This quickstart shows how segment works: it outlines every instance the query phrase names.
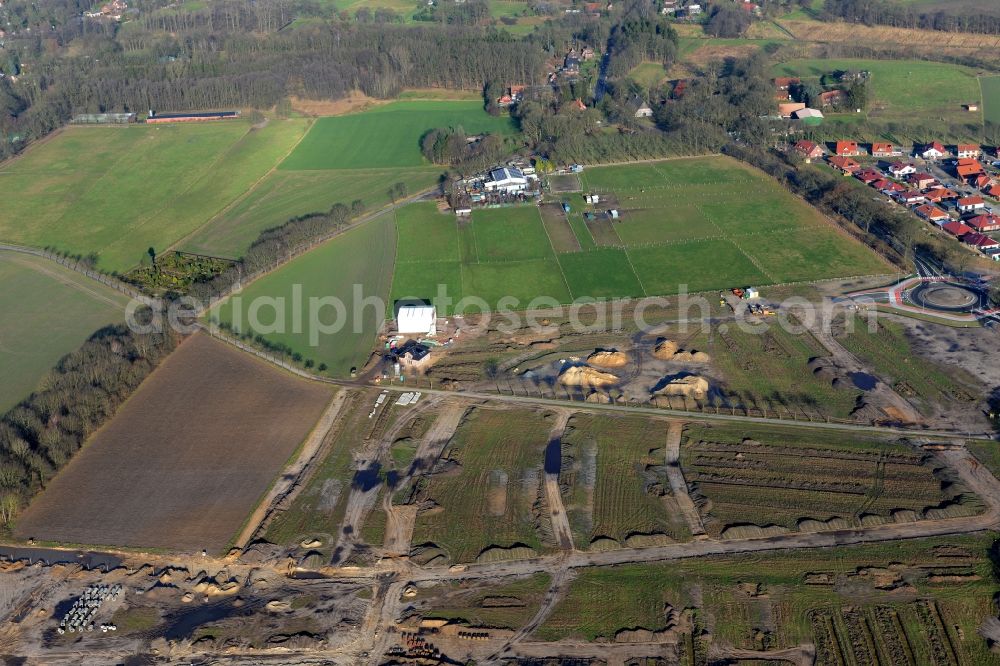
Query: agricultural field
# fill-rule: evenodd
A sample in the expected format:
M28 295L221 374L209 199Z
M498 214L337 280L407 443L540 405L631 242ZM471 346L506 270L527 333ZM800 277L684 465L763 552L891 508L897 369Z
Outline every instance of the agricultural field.
M492 117L484 111L481 102L463 101L422 101L406 100L377 106L365 112L317 119L304 141L282 162L280 169L288 171L334 169L369 169L428 166L420 151L420 138L430 129L444 127L461 127L470 134L487 132L509 134L515 132L509 117Z
M180 249L188 252L235 258L240 257L262 231L279 225L294 217L329 210L336 202L349 206L356 200L361 200L369 211L376 210L393 202L388 190L394 183L403 183L408 193L413 194L428 189L437 183L441 170L435 167L418 168L299 171L275 170L215 218L180 244Z
M84 447L20 516L14 532L18 538L71 543L223 553L285 464L307 436L332 396L330 387L305 382L207 336L197 334L184 342L135 392L113 418Z
M596 209L586 205L580 193L563 194L542 205L475 210L469 223L438 212L431 203L410 204L398 218L399 236L392 297L434 298L439 284L445 284L453 300L478 296L494 307L504 295L519 299L512 309L523 309L534 297L545 296L563 304L582 297L630 298L720 289L743 284L770 284L885 272L886 266L865 247L841 235L814 209L783 191L776 183L728 158L717 157L587 169L582 177L585 188L604 197ZM619 221L586 216L615 206L622 212ZM571 205L569 214L562 212L561 202ZM413 242L427 229L424 243Z
M395 227L392 213L387 213L363 225L350 230L283 265L280 269L263 277L214 308L210 315L240 334L261 335L271 343L287 345L317 370L337 376L346 376L352 367L362 367L368 359L377 333L385 316L395 250ZM365 304L366 297L374 300Z
M690 534L670 493L665 467L666 422L642 417L623 417L578 413L571 418L562 441L562 466L560 480L565 507L576 547L582 550L589 544L600 548L633 546L689 540Z
M931 518L967 516L982 512L982 504L957 481L937 471L934 456L891 441L781 429L762 429L734 426L691 426L686 429L681 464L694 498L701 498L706 530L713 536L734 537L778 533L790 530L811 531L874 525Z
M975 71L964 66L924 61L900 60L857 60L853 59L825 60L795 60L776 65L774 71L777 76L795 76L818 80L823 75L846 70L866 70L871 72L871 90L874 96L868 114L871 118L898 119L902 120L918 118L930 121L967 122L980 122L979 116L964 111L961 105L981 101L981 94Z
M32 147L23 155L0 165L0 187L18 193L0 211L0 241L53 248L73 254L94 255L101 270L123 272L139 263L151 246L161 253L201 227L247 191L278 164L306 132L309 122L303 119L273 121L258 129L243 121L197 124L115 127L69 127Z
M552 578L547 574L540 573L525 578L502 584L482 585L455 584L438 586L420 591L412 603L424 619L447 619L474 627L486 627L516 630L529 621L542 602Z
M986 122L996 125L1000 125L1000 76L984 76L979 79L982 90L983 102L983 115Z
M477 408L465 417L430 475L422 483L414 501L422 507L414 526L413 543L436 548L451 562L469 562L540 553L551 548L547 514L536 515L535 505L544 494L543 464L553 415L531 410L500 410Z
M92 334L105 325L124 321L128 299L118 292L44 259L12 252L0 252L0 309L4 314L0 321L0 365L3 369L3 380L0 384L0 413L5 412L33 392L49 370L66 354L76 349Z
M978 400L983 388L978 380L960 368L941 365L933 359L921 357L913 351L903 326L885 318L878 318L874 332L869 332L867 322L860 317L854 320L853 330L843 327L834 328L838 341L849 351L862 360L899 394L914 404L922 414L932 415L943 406L958 403L973 404Z
M659 564L582 569L568 593L532 637L542 640L612 638L623 629L674 630L679 634L681 658L691 660L691 624L708 631L714 644L742 649L782 649L805 643L815 644L819 664L930 664L991 663L996 660L976 631L984 619L994 615L992 600L995 589L989 555L997 534L925 539L898 543L739 556L710 556Z

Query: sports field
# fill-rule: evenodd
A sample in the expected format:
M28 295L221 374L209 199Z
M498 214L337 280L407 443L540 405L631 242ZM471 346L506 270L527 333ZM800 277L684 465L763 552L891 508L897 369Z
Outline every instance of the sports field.
M979 117L964 110L961 105L980 101L981 96L975 70L962 66L935 62L904 60L867 60L841 59L837 60L794 60L775 66L774 71L777 76L798 76L818 80L821 76L841 70L866 70L871 72L871 90L874 96L869 109L869 116L884 118L939 120L954 122L979 122Z
M386 214L310 251L250 285L239 294L219 305L211 314L239 331L262 335L272 342L286 344L317 365L325 364L331 374L343 376L354 366L362 367L367 359L376 334L386 310L383 304L388 295L395 249L395 230L392 214ZM375 297L378 302L363 306L362 298Z
M194 552L206 549L217 555L233 539L287 460L310 432L333 393L331 388L317 383L309 383L203 334L188 339L146 380L113 417L60 472L19 518L15 533L20 537L71 543L163 548Z
M207 222L269 172L305 134L307 120L271 121L264 129L254 129L244 121L202 124L113 127L70 127L33 146L23 155L0 165L0 189L19 193L0 206L0 240L26 245L52 247L74 254L97 254L100 269L122 272L137 264L151 246L161 252Z
M0 313L0 365L3 369L3 380L0 384L0 413L5 412L31 393L49 370L66 354L76 349L95 331L108 324L124 321L127 299L119 293L48 260L11 252L0 252Z
M281 165L282 170L352 169L415 167L428 165L420 151L420 139L427 131L435 128L462 127L468 134L485 133L511 133L515 130L508 117L493 117L486 113L479 101L416 101L408 100L382 105L361 113L322 118L316 121L306 138Z
M431 202L407 206L397 214L398 241L392 298L435 298L440 284L446 285L452 304L437 301L440 310L450 313L461 298L482 298L493 308L506 296L517 300L503 303L512 310L524 309L537 296L565 303L584 297L625 298L714 290L745 284L771 284L886 272L886 266L870 250L839 233L816 211L761 174L723 156L587 169L582 176L585 189L603 195L600 211L615 206L621 213L620 220L586 219L582 195L572 194L559 198L572 206L567 216L557 204L474 210L470 223L439 212Z

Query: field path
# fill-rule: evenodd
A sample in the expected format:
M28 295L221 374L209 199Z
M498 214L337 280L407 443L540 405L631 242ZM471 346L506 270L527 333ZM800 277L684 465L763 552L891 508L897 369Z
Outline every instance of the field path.
M395 489L395 493L408 487L419 472L431 469L458 427L468 407L464 402L450 402L441 409L433 424L421 441L415 454L413 461ZM383 546L387 555L403 556L409 553L417 510L416 505L392 505L392 493L386 492L383 499L383 507L387 516L387 523Z
M329 432L335 425L347 396L348 391L338 391L303 444L295 461L287 467L252 513L234 543L235 548L243 548L250 541L264 523L279 509L279 505L288 505L298 490L305 486L302 482L324 450L323 445Z
M562 550L571 552L574 548L571 529L561 496L559 481L561 466L561 441L569 419L572 414L571 410L559 410L549 436L549 440L545 454L545 489L548 508L554 537Z
M679 421L671 421L668 426L665 458L666 470L673 496L693 536L703 539L707 537L699 512L690 498L687 485L679 461L679 449L684 423Z

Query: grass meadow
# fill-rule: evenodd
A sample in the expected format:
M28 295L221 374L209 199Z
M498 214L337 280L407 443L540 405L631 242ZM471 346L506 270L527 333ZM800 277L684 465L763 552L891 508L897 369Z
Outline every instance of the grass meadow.
M983 103L983 113L985 121L996 125L1000 125L1000 76L984 76L979 79L982 91Z
M202 124L113 127L69 127L29 149L24 155L0 165L0 188L17 193L0 210L0 239L13 243L54 248L74 254L97 254L100 269L123 272L139 263L150 246L162 252L207 222L266 175L305 134L307 120L273 121L259 130L242 121Z
M957 65L924 61L898 60L825 59L821 60L794 60L775 66L774 71L777 76L797 76L814 79L839 70L866 70L871 72L871 89L873 97L868 114L873 117L910 120L917 118L929 121L968 122L971 114L963 110L962 104L981 101L981 94L975 71L969 68ZM978 123L979 116L973 116Z
M0 413L5 412L36 389L39 383L62 356L76 349L93 333L103 326L125 320L125 309L128 299L117 292L47 260L11 252L0 252L0 310L4 313L0 320L0 365L3 369L3 380L0 384Z
M628 76L634 81L645 88L652 88L656 86L666 78L667 72L661 63L647 62L643 62L636 66L629 72Z
M493 117L486 113L479 101L397 101L359 113L317 119L305 140L295 149L281 165L281 170L352 169L414 167L426 166L427 162L421 155L419 142L426 131L439 127L462 127L469 134L488 132L497 133L513 133L514 129L509 117Z
M377 297L384 301L388 296L395 251L395 226L390 212L366 224L351 230L287 263L281 269L263 277L215 308L211 314L239 331L251 331L272 341L286 344L317 364L326 364L329 374L344 376L354 366L361 367L366 362L385 311L372 304L365 306L355 296L354 287L360 284L364 297ZM342 313L329 306L310 308L310 298L336 297L346 305ZM338 320L347 322L339 331L324 334L321 328L310 325L310 310L316 313L317 322L331 328ZM286 306L280 308L267 305L268 299L282 299ZM316 340L311 339L310 331L316 332Z

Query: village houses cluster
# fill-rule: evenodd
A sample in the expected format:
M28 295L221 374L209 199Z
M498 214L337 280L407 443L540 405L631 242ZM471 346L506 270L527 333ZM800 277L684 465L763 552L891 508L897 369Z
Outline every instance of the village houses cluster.
M1000 162L1000 149L990 150L995 160L987 165L982 161L988 155L981 146L973 144L945 145L938 141L916 146L910 153L889 142L862 144L848 140L838 141L831 145L829 154L824 146L810 140L799 140L792 149L808 162L824 160L833 168L858 180L946 232L961 242L996 261L1000 261L1000 244L995 237L1000 230L1000 179L995 168Z

